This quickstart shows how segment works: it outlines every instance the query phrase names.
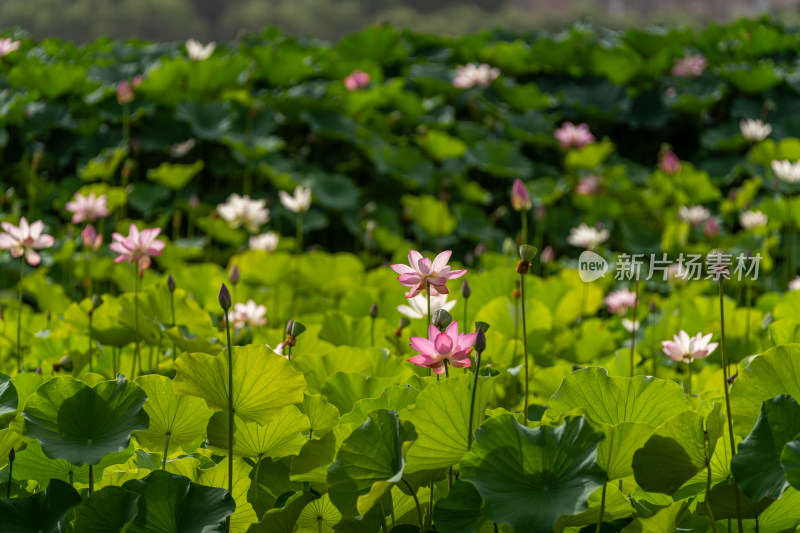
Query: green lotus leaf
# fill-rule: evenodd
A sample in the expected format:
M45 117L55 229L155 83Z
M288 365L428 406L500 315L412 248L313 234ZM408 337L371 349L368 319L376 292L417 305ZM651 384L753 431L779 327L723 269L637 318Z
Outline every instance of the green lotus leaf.
M326 493L321 497L311 501L305 506L297 520L298 533L333 533L334 527L342 520L342 515L336 507L330 500L330 496Z
M221 533L225 531L225 518L233 514L235 507L234 500L226 490L192 483L189 479L160 470L150 474L143 479L136 479L125 482L122 488L139 496L137 516L129 526L127 532L132 533Z
M364 398L356 402L352 410L345 414L340 420L340 424L351 424L362 425L368 418L368 413L375 409L390 409L399 411L415 403L420 391L414 387L408 386L397 386L395 387L386 387L381 394L379 398Z
M263 425L255 422L251 422L235 417L234 442L233 451L235 455L246 457L266 457L279 458L292 455L297 455L308 439L302 434L310 428L308 417L301 412L296 406L286 406ZM210 446L227 451L229 443L228 413L224 412L217 412L210 420L208 426L208 442Z
M292 458L286 458L275 460L267 457L260 460L250 472L252 482L248 491L248 500L256 511L257 518L276 505L285 495L303 490L303 483L290 481L290 471Z
M796 435L791 441L787 442L780 456L780 463L785 475L787 482L796 489L800 488L800 435Z
M635 510L627 496L620 491L614 483L607 483L605 501L601 504L602 488L598 489L589 496L587 509L578 514L559 517L554 529L555 533L563 533L566 528L593 525L598 523L601 506L603 507L603 522L609 522L628 517L634 514Z
M17 452L13 469L13 477L18 480L32 480L44 486L52 479L59 479L66 482L73 482L88 484L89 480L89 465L75 466L62 459L52 459L46 456L38 442L29 442L24 450ZM135 452L132 444L122 451L104 455L99 464L93 466L93 473L95 480L99 479L106 468L126 462Z
M179 164L173 164L165 162L158 166L147 171L147 179L170 189L177 190L183 189L204 167L204 162L200 159L191 165Z
M251 467L242 460L238 459L234 461L233 477L234 479L232 496L235 503L235 510L231 516L230 523L231 532L240 532L247 531L249 524L258 521L253 507L248 501L247 495L251 483L250 478ZM198 483L204 486L216 487L227 491L229 484L229 466L226 460L212 468L202 471L198 478Z
M379 396L385 388L395 385L398 380L391 378L381 378L352 373L336 372L327 379L321 391L328 401L336 407L340 413L347 413L352 410L357 402L364 398L374 398Z
M233 348L234 411L243 420L265 424L284 407L302 402L306 385L302 374L295 371L287 359L274 353L264 345L250 345ZM176 393L197 396L205 399L209 407L216 411L228 411L228 357L227 350L215 356L202 353L184 354L175 361L176 375L172 385Z
M481 516L481 508L483 500L473 484L459 479L454 483L447 496L436 501L433 513L433 517L438 532L445 533L477 533L477 523Z
M751 360L747 366L741 370L730 391L731 401L731 408L735 431L738 435L745 436L750 432L758 419L763 402L782 394L786 394L800 399L800 382L794 377L800 374L800 343L773 347Z
M313 438L319 438L323 436L337 425L340 419L338 409L327 401L324 396L317 394L305 396L301 408L302 412L307 416L310 422L309 435Z
M484 502L483 514L493 521L509 525L516 531L551 533L560 515L572 515L585 511L590 494L604 483L605 477L595 464L598 444L603 440L603 435L594 431L582 417L570 418L559 427L543 426L532 429L520 425L513 415L499 415L488 420L478 429L472 449L460 462L461 478L475 485Z
M328 468L333 462L342 443L356 427L351 424L336 427L319 439L310 439L303 447L297 457L292 460L291 473L291 480L315 483L326 483Z
M327 485L331 500L345 517L364 517L378 502L393 485L401 481L406 463L404 455L418 437L411 422L401 421L396 411L379 409L370 413L369 420L350 434L342 443L336 455L336 461L328 468Z
M676 382L641 376L630 378L608 376L608 371L599 367L591 367L570 373L563 381L559 389L550 400L545 416L557 421L569 414L583 414L606 434L606 439L598 446L598 463L611 480L623 478L632 474L631 464L634 452L643 446L656 427L674 415L691 408L682 388Z
M723 425L720 404L715 404L714 409L705 417L693 411L686 411L671 418L657 428L647 441L645 445L634 453L632 465L636 481L644 491L673 494L690 479L705 468L712 456L718 441L723 432Z
M13 449L18 453L23 444L23 442L19 434L15 431L6 427L5 429L0 429L0 468L2 468L6 463L11 450Z
M279 508L274 508L266 512L261 521L247 529L248 533L291 533L295 530L295 526L303 510L309 502L314 500L318 497L310 492L297 492L289 497L284 506Z
M760 415L751 433L739 444L737 453L731 460L732 472L742 492L753 500L758 501L767 497L778 499L788 484L781 462L781 454L786 446L800 431L800 407L792 397L785 395L780 395L762 403Z
M205 429L213 412L202 399L191 396L180 396L174 393L172 379L159 375L146 375L138 378L136 382L148 395L143 408L149 417L149 427L144 431L138 431L134 435L140 444L151 451L163 452L168 444L168 454L180 446L192 444L205 434Z
M62 533L66 531L65 526L67 511L81 502L81 498L77 491L68 484L59 480L53 480L46 490L25 498L4 499L0 501L0 521L3 533Z
M407 465L406 472L410 474L425 470L444 468L457 464L469 449L469 427L470 409L474 380L474 376L461 374L433 383L419 393L415 405L401 412L402 419L412 423L419 434L414 446L406 454ZM487 383L485 379L479 379L474 409L472 428L474 433L483 419L483 413L492 388L492 383Z
M137 514L137 507L139 496L120 487L109 486L95 492L85 501L78 514L74 529L83 533L124 533L129 523L133 521Z
M737 509L736 485L734 479L729 479L713 486L709 493L708 498L711 509L715 520L736 519L739 513L745 519L755 519L776 500L770 498L766 498L760 501L756 502L752 500L739 490L739 508ZM698 514L707 515L707 511L704 505L698 505Z
M12 382L10 377L4 374L0 373L0 426L5 426L8 421L13 416L17 409L18 405L18 397L15 385Z
M684 517L684 514L688 506L688 501L680 501L668 505L657 510L652 516L636 518L622 530L622 533L662 533L668 531L677 531L678 525Z
M114 381L105 381L91 387L70 377L56 377L40 386L36 392L26 403L22 414L24 421L24 436L36 438L47 456L54 459L63 459L76 466L99 464L107 453L119 452L128 448L132 431L148 429L148 414L142 408L147 395L140 387L122 378Z

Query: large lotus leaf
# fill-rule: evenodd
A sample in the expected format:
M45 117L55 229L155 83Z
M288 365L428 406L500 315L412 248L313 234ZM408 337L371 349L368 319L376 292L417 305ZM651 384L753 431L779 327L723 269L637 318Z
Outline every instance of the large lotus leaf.
M457 219L452 214L448 204L432 196L427 195L419 196L403 195L402 200L405 214L419 226L425 233L431 237L440 237L452 234L455 230L457 226Z
M800 492L789 486L784 492L782 497L771 504L764 511L760 513L757 519L752 519L744 520L744 531L751 533L785 533L794 532L800 524Z
M738 452L731 460L732 472L742 492L752 499L758 501L766 497L779 498L788 484L781 463L781 454L784 448L800 431L800 407L792 397L783 394L762 403L760 415L752 431L738 446Z
M16 388L12 382L10 377L4 374L0 373L0 427L5 426L16 411L18 406L18 397Z
M483 514L495 522L509 524L516 531L551 533L559 516L580 513L586 509L589 495L603 484L605 477L595 464L597 446L603 438L602 434L595 432L582 417L569 418L560 427L542 426L532 429L520 425L513 415L505 414L488 419L477 431L472 449L463 458L460 464L461 478L472 483L476 488L484 501Z
M739 507L737 510L737 503L736 491L738 490L733 479L729 479L713 486L708 497L710 506L715 520L732 519L736 519L740 512L743 519L754 519L759 516L762 512L772 504L775 500L766 498L758 502L753 501L740 491L738 499ZM707 515L707 511L704 505L698 505L698 514Z
M643 447L634 452L632 465L636 481L644 491L672 494L699 472L705 469L713 454L718 440L723 432L720 404L716 404L706 418L694 411L686 411L671 418L659 426Z
M77 491L68 484L59 480L53 480L46 490L25 498L4 499L0 501L0 523L3 533L65 533L65 516L69 509L81 502L81 498Z
M638 422L624 422L614 426L601 425L601 429L607 438L598 446L598 454L597 463L606 473L610 481L633 475L632 462L634 453L645 444L655 430L653 426Z
M340 424L351 424L362 425L368 418L368 413L375 409L391 409L399 411L415 403L420 392L417 388L410 386L397 386L395 387L386 387L381 394L379 398L365 398L357 401L350 412L346 413L340 420Z
M349 424L335 427L321 438L309 440L303 447L297 457L292 460L291 473L291 480L315 483L326 483L328 468L333 462L342 443L356 427Z
M163 453L168 440L168 454L180 446L192 444L204 435L208 421L213 413L202 399L191 396L184 396L175 394L171 380L164 376L152 374L139 377L136 382L147 393L147 401L143 407L149 418L148 430L136 432L135 437L140 444L151 451Z
M12 429L7 428L3 429L0 429L0 470L5 465L12 448L18 453L23 443L19 433L18 433Z
M109 486L95 492L82 506L75 522L75 530L84 533L124 533L128 524L136 518L139 496L120 487Z
M328 468L327 485L331 500L345 517L364 517L378 502L393 485L401 481L406 463L404 455L418 437L411 422L401 421L396 411L390 410L375 410L370 415L369 420L350 434L342 443L336 455L336 461Z
M396 385L398 379L372 377L354 373L336 372L327 379L321 391L329 401L342 413L348 413L361 398L373 398L379 396L386 387Z
M324 396L317 394L305 396L301 407L302 412L308 417L310 423L309 434L310 438L320 438L337 425L340 419L338 409L333 405L327 402Z
M607 483L605 501L601 503L602 495L602 488L598 489L589 496L587 509L578 514L559 518L554 529L555 533L562 533L567 528L585 526L596 524L600 518L600 509L603 508L603 522L609 522L633 515L635 510L627 496L621 492L614 483Z
M250 484L250 477L251 467L240 459L234 462L233 476L234 480L232 497L235 503L235 510L231 517L230 524L230 532L239 532L246 531L249 525L257 520L256 514L252 506L248 501L247 495ZM214 467L203 471L197 479L200 484L227 490L229 483L229 466L226 460Z
M483 500L473 484L462 480L457 480L449 491L447 496L438 500L434 506L433 517L438 533L475 533L477 529L477 523L481 515L481 508Z
M297 520L298 533L333 533L334 527L341 521L342 515L336 507L330 500L330 496L326 493L319 498L311 501L304 508Z
M138 514L127 530L130 533L221 533L225 531L225 518L234 513L235 505L234 500L226 490L192 483L189 479L159 470L142 479L131 480L124 483L123 489L140 496L138 503Z
M264 345L250 345L242 347L233 347L233 381L234 385L233 404L235 414L245 420L265 424L284 407L302 402L306 385L302 374L295 371L287 359L274 353ZM216 357L202 353L184 354L175 361L176 374L173 384L176 393L198 396L205 399L211 409L219 411L228 411L228 353L226 349Z
M113 381L103 381L93 387L69 377L56 377L40 386L35 394L27 401L22 415L25 422L23 435L36 438L40 443L45 454L50 458L63 459L76 466L100 463L105 454L127 449L132 431L147 429L149 420L143 406L146 396L145 392L136 384L128 382L123 378Z
M134 341L135 337L135 332L120 321L120 316L122 312L122 306L118 298L108 295L103 295L103 305L94 311L92 319L92 337L104 345L122 347ZM88 333L88 317L87 312L91 307L91 302L88 298L81 302L71 304L64 313L64 320L77 328L81 334Z
M296 406L286 406L277 413L263 425L255 422L251 422L235 417L234 442L233 451L235 455L247 457L266 457L279 458L292 455L297 455L308 439L302 434L310 428L308 417L301 412ZM228 413L218 411L210 420L208 426L208 442L210 446L227 451L229 443Z
M147 175L148 180L153 181L165 187L175 190L182 190L189 182L195 176L204 168L204 162L199 160L190 165L180 164L173 164L165 162L155 168L148 170Z
M23 451L18 451L14 462L13 477L18 480L32 480L44 486L52 479L59 479L66 482L71 481L88 484L89 478L89 465L75 466L62 459L52 459L47 457L42 450L41 445L37 442L29 442ZM132 443L124 450L119 452L106 454L99 464L93 466L93 474L95 480L99 479L106 468L126 462L135 452Z
M268 511L259 523L253 525L248 529L248 533L292 533L295 529L297 521L306 505L318 497L310 492L299 492L290 496L283 507L275 508Z
M790 485L796 489L800 489L800 435L796 435L791 441L787 442L780 456L780 462L787 480Z
M731 408L735 431L738 435L745 436L751 431L757 420L763 402L781 394L787 394L795 398L800 398L800 382L795 377L800 374L800 343L773 347L751 360L747 366L739 371L739 375L731 388Z
M663 533L669 531L678 531L678 525L684 516L688 503L687 501L679 501L657 510L652 516L636 518L622 530L622 533Z
M338 372L361 374L365 376L374 376L374 354L380 350L375 349L362 349L351 346L338 346L334 348L329 348L324 354L313 357L298 358L293 362L298 370L302 371L310 388L316 391L321 391L327 380ZM367 396L361 396L354 399L346 411L339 411L343 414L348 411L356 401ZM326 395L327 399L339 409L333 401ZM323 322L327 319L327 315Z
M303 489L303 483L290 481L291 458L284 458L276 461L270 458L262 458L250 472L252 482L248 491L248 500L256 511L257 516L263 516L265 511L272 508L288 493L296 492Z
M469 428L470 408L473 391L474 376L462 374L431 384L419 393L415 405L401 412L401 417L413 424L418 433L418 438L406 456L408 464L406 470L409 474L421 471L448 467L457 464L469 449ZM486 383L486 379L479 379L473 415L472 431L476 430L483 419L483 413L491 391L491 383Z

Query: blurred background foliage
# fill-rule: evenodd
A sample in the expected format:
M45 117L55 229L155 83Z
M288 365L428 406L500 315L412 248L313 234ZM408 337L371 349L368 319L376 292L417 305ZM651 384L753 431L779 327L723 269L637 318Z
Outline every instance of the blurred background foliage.
M385 23L422 32L456 35L493 27L503 27L517 31L559 28L577 19L589 17L601 25L614 28L638 26L651 23L685 24L696 27L712 22L725 22L740 16L754 16L766 11L780 16L784 22L798 20L798 0L672 0L665 2L649 0L289 0L1 0L0 5L0 31L22 26L36 39L55 37L80 42L87 42L103 36L161 41L182 40L190 37L207 40L235 39L242 31L257 31L267 25L281 27L286 33L333 40L376 23Z

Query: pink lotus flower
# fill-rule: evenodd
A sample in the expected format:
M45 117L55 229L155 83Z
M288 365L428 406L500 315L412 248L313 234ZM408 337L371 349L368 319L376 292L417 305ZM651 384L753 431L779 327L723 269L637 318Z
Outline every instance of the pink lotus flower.
M98 196L91 192L87 197L75 192L72 200L65 205L65 209L69 212L73 214L71 221L74 225L85 221L95 222L98 218L108 217L110 213L107 207L107 198L105 194Z
M423 258L419 252L412 250L408 254L409 265L397 264L391 266L392 270L399 274L398 281L403 285L412 289L406 294L406 298L412 298L428 288L432 297L441 294L449 294L446 284L447 280L457 279L465 274L467 270L457 270L451 271L451 267L447 265L452 253L450 250L442 252L432 261L427 258Z
M720 227L718 221L714 218L710 218L705 222L704 229L704 234L708 237L712 237L716 236L719 232Z
M548 264L555 261L555 254L552 246L549 245L545 247L540 255L540 261L545 264Z
M244 304L240 303L235 303L233 310L228 311L228 319L233 324L234 328L239 329L248 326L253 327L266 325L267 321L265 316L267 308L263 305L257 305L255 301L251 299Z
M460 65L456 67L457 75L452 81L453 86L460 89L468 89L476 86L485 88L490 86L493 81L501 74L500 69L484 63L482 64L476 64Z
M681 171L681 162L677 155L672 150L662 150L659 154L659 167L664 173L672 175Z
M579 195L588 195L593 196L601 193L605 190L602 184L602 178L595 175L589 175L581 178L578 184L575 188L575 193Z
M411 337L410 346L420 353L407 361L419 366L429 368L436 374L445 374L445 361L455 368L463 368L471 366L470 356L477 333L463 334L458 334L458 324L456 320L448 326L444 332L440 332L433 324L429 324L428 339L421 337Z
M629 308L633 308L636 304L637 297L635 292L625 289L621 290L613 291L605 297L604 301L610 313L625 314Z
M5 233L0 233L0 249L9 250L14 258L24 256L29 265L33 266L37 266L41 260L40 255L34 250L48 248L54 245L54 237L50 235L42 233L44 229L44 221L38 220L29 225L25 217L20 218L19 226L15 226L8 222L2 222L1 226Z
M370 81L370 77L369 74L360 70L355 70L348 76L344 78L343 83L345 87L348 91L353 91L361 89L369 85Z
M690 363L695 359L704 358L711 354L717 347L719 343L710 343L713 334L704 335L699 332L695 337L691 337L682 329L678 335L674 335L673 341L662 341L663 352L675 361Z
M81 233L81 239L84 247L90 250L96 251L102 245L103 239L103 235L97 233L93 225L92 224L88 224Z
M124 79L119 81L117 85L116 94L117 100L120 105L124 105L128 104L132 102L134 98L133 88L127 80Z
M160 228L147 229L139 231L134 224L130 224L129 233L128 238L116 232L112 234L113 242L108 246L111 250L122 255L114 259L116 263L127 261L138 264L138 267L143 270L148 268L151 263L151 257L160 256L165 246L164 242L156 240L161 231Z
M4 57L6 55L19 49L21 44L20 41L14 41L11 37L0 39L0 57Z
M696 54L676 59L675 63L671 71L672 75L677 77L694 78L701 76L708 65L707 59L701 54Z
M517 211L529 211L532 206L531 198L528 189L520 179L515 179L510 196L512 208Z
M584 123L576 125L571 122L564 122L562 126L554 131L554 136L559 142L562 149L579 148L589 144L594 143L596 139L589 129L588 124Z

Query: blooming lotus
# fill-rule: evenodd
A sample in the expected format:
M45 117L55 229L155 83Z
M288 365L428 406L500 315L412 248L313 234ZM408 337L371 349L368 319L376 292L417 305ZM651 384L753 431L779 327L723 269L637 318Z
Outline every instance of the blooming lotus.
M409 265L397 264L390 266L399 275L398 281L403 285L411 288L405 298L412 298L428 288L431 296L450 293L445 285L448 280L457 279L465 274L467 270L452 270L447 264L452 253L450 250L442 252L432 261L423 257L418 251L412 250L408 254Z
M740 131L745 139L751 142L758 142L767 138L772 133L772 125L769 124L760 119L746 119L740 121Z
M289 210L296 213L303 213L309 210L311 203L311 189L298 185L295 189L293 195L289 195L286 191L279 191L279 197L281 204Z
M532 203L529 191L521 179L515 179L510 196L512 208L517 211L528 211L532 208Z
M694 78L701 76L708 65L707 59L701 54L696 54L676 59L675 63L671 71L672 75L677 77Z
M196 146L196 142L194 138L190 138L185 141L174 144L170 146L169 151L170 155L175 158L179 158L184 156L187 154Z
M747 230L767 225L768 220L767 215L760 211L749 210L741 214L739 218L740 225Z
M235 193L229 196L226 202L222 203L217 207L217 211L221 217L233 228L245 227L248 231L253 232L258 231L259 227L269 221L269 210L265 207L266 203L264 199L258 200L253 200L248 195L242 196Z
M790 184L794 184L800 182L800 160L793 163L787 160L773 160L771 163L771 168L780 180Z
M3 57L8 54L19 49L21 44L21 41L16 41L9 37L7 38L0 39L0 57Z
M236 303L232 310L228 311L228 319L233 324L234 328L239 329L248 326L253 327L266 325L267 321L266 316L266 307L263 305L258 305L254 300L250 299L245 303Z
M2 222L1 226L5 233L0 233L0 249L7 250L11 252L12 257L17 258L23 256L30 266L36 266L40 263L41 259L36 250L50 248L54 243L54 237L43 232L45 226L43 220L38 220L29 225L25 217L20 218L19 226L15 226L8 222Z
M584 146L595 142L596 139L589 129L588 124L584 123L576 125L571 122L564 122L559 129L554 130L554 136L559 142L562 149L575 148L580 148Z
M453 86L460 89L468 89L474 87L488 87L500 74L500 69L484 63L482 64L469 64L456 67L457 75L452 81Z
M248 243L250 249L263 251L266 252L272 252L277 248L280 237L278 233L271 231L259 235L250 237Z
M700 225L711 217L711 213L707 209L700 205L696 205L692 206L681 206L679 209L678 216L680 220L691 223L693 225Z
M682 329L678 335L674 335L673 341L662 341L663 352L675 361L690 363L694 360L706 357L712 353L717 347L719 343L710 343L712 336L710 333L704 336L699 332L695 337L691 337Z
M610 234L608 230L601 228L591 227L584 223L570 231L570 234L567 238L568 243L574 246L589 249L593 249L598 245L604 242L609 238Z
M640 325L640 321L637 320L635 321L625 318L623 318L622 321L623 328L630 333L639 329Z
M635 292L625 289L621 290L613 291L605 297L604 301L610 313L624 314L629 308L633 308L636 304L637 296Z
M370 78L369 74L360 70L355 70L343 80L343 84L348 91L354 91L368 86L370 82Z
M797 277L790 281L788 285L789 290L792 291L800 290L800 276L797 276Z
M143 270L148 268L151 263L151 257L160 256L165 246L164 242L156 240L162 230L160 228L146 229L139 231L135 224L130 224L129 231L129 235L126 237L116 232L112 234L113 241L108 247L113 251L120 254L115 260L116 263L127 261L137 264L139 268Z
M433 324L429 324L427 339L422 337L411 337L410 344L419 354L407 360L418 366L429 368L436 374L445 374L445 361L455 368L463 368L471 366L470 357L477 333L463 334L458 334L458 324L455 320L441 333Z
M134 100L134 94L133 89L131 85L127 80L123 79L118 82L116 90L116 94L117 100L120 105L126 105L130 103Z
M202 61L209 58L213 53L216 47L216 42L211 42L206 45L204 45L198 41L190 38L186 41L185 46L189 59L193 61Z
M97 195L92 192L85 196L76 192L71 201L65 204L65 209L69 212L73 214L71 221L74 225L86 221L93 222L100 218L106 217L110 215L107 205L107 198L105 194Z
M716 236L719 232L720 227L719 223L716 218L709 218L705 223L703 230L705 235L710 238Z
M579 195L594 195L599 194L604 191L602 184L602 178L594 175L582 177L576 186L574 192Z
M103 235L97 233L97 232L92 224L87 224L87 226L82 230L81 235L81 239L84 247L90 250L97 250L102 245L103 239Z
M401 305L396 307L397 311L408 318L415 319L427 318L427 297L421 293L407 300L408 305ZM457 300L448 301L448 294L439 294L435 296L431 296L431 315L441 309L450 312L456 304Z

